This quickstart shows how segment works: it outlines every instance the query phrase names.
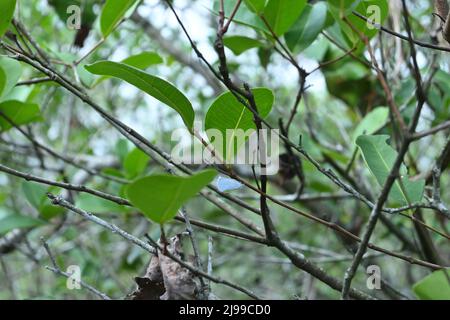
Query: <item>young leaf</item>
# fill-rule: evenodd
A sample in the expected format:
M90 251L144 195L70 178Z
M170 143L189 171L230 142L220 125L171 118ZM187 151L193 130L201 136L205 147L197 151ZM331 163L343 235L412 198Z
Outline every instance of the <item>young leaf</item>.
M100 18L100 27L103 37L105 38L113 31L115 27L120 21L123 17L127 11L137 0L107 0L102 10Z
M106 75L115 77L123 80L131 84L169 106L178 112L181 116L184 122L189 129L192 129L194 118L194 111L190 102L177 88L170 83L158 77L154 76L128 65L120 63L108 61L102 61L89 65L85 66L86 70L97 75Z
M244 52L250 49L262 46L262 43L257 40L248 37L242 36L228 36L230 37L225 37L223 40L225 46L232 50L235 55L239 55Z
M413 291L420 299L425 300L450 300L450 269L441 270L435 271L421 280L413 286Z
M398 153L390 146L385 142L389 139L389 135L362 135L357 138L356 143L360 148L363 154L365 160L370 170L380 185L383 186L395 162ZM415 203L421 201L425 184L425 180L410 181L406 173L406 168L402 165L400 172L400 179L396 180L391 189L389 196L394 200L404 204Z
M324 27L327 19L327 6L325 2L319 2L312 6L308 4L298 19L285 35L286 42L290 50L296 49L300 52L307 48L317 37Z
M12 214L14 215L9 215L1 219L0 220L0 235L6 234L8 232L14 229L23 228L29 228L42 225L46 223L45 222L41 220L34 218L26 216L19 215L17 214Z
M16 0L2 0L0 3L0 12L2 12L2 17L0 20L0 37L2 37L8 28L12 20L14 13L16 5Z
M264 10L264 16L271 28L277 36L280 36L290 29L290 28L295 22L305 8L307 1L305 0L269 0Z
M253 113L240 103L232 93L226 92L218 97L212 104L207 113L205 119L205 129L209 139L221 154L225 160L232 160L237 153L238 148L246 141L241 140L235 141L236 134L239 129L245 132L250 129L256 129L253 119ZM270 113L274 100L274 96L271 90L264 88L256 88L252 90L259 114L263 119ZM212 129L218 130L221 134L222 140L218 141L216 140L212 141L215 136Z
M11 91L19 80L22 73L22 69L20 63L17 61L7 57L0 57L0 67L4 74L5 79L3 81L4 85L3 86L3 90L0 91L0 101Z
M37 104L29 103L24 103L19 101L13 100L2 102L0 104L0 112L16 125L21 125L40 120L42 119L40 112L39 106ZM13 126L4 117L0 116L0 127L3 131L11 129Z
M212 170L207 170L188 177L182 177L170 175L155 175L149 176L136 180L127 187L126 191L127 197L133 205L143 212L146 216L155 222L162 224L172 219L177 213L177 212L186 201L197 194L204 187L212 181L216 175L216 171Z

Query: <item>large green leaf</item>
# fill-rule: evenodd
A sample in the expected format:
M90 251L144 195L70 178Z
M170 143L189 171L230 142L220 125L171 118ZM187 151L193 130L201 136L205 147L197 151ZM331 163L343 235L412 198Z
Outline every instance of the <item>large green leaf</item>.
M8 28L10 23L11 23L14 13L16 5L16 0L3 0L1 1L0 2L0 10L1 14L0 25L0 37L2 37Z
M170 83L158 77L152 75L128 65L120 63L108 61L101 61L90 65L85 66L86 70L94 74L101 75L106 75L116 77L125 81L133 85L174 109L180 114L184 122L189 129L192 129L195 115L190 101L174 86Z
M327 5L323 2L319 2L312 6L308 4L298 19L285 35L286 42L290 50L296 49L299 51L306 49L317 37L324 27L327 19Z
M133 55L121 61L121 63L137 68L143 70L147 69L149 66L159 64L163 62L163 60L160 55L154 52L142 52L142 53L135 55ZM107 79L111 77L106 75L98 78L95 82L93 86L94 86Z
M397 157L397 153L392 147L387 144L389 137L388 135L362 135L357 138L356 143L360 148L363 154L365 160L370 170L380 185L383 186L394 164ZM415 203L421 201L425 184L424 180L411 181L408 177L406 171L406 167L402 164L400 171L401 178L396 180L392 187L389 195L393 200L404 204Z
M145 177L137 180L129 185L126 190L127 197L133 205L143 212L146 216L155 222L162 224L172 219L184 203L189 199L196 195L199 191L213 180L216 175L216 171L212 170L207 170L188 177L182 177L165 174L166 175L154 175Z
M22 73L22 69L20 63L17 61L8 57L0 56L0 68L2 69L4 77L2 89L0 92L0 101L10 92L19 80Z
M232 50L235 55L239 55L244 52L250 49L262 46L262 43L255 39L243 36L228 36L223 39L224 45L230 49L231 50Z
M306 5L307 1L305 0L269 0L264 10L263 14L266 20L276 35L279 36L283 35L293 25L304 9Z
M213 102L206 115L205 120L205 129L208 136L216 151L219 151L225 161L230 161L235 157L240 146L246 141L241 140L235 141L236 134L239 129L246 132L250 129L256 129L253 119L253 113L240 103L232 93L226 92L221 95ZM274 100L274 96L271 90L264 88L256 88L252 90L259 114L263 119L270 113ZM221 139L214 134L213 129L218 130L221 134Z
M9 215L1 219L0 220L0 235L2 235L14 229L25 228L29 228L42 225L46 223L45 222L41 220L34 218L31 217L15 214L13 215Z
M16 125L21 125L40 120L42 119L40 112L39 106L37 104L29 103L25 103L20 101L12 100L8 100L0 103L0 112L4 115ZM13 126L5 118L0 115L0 128L4 131L12 128Z
M414 293L422 300L450 300L450 269L445 269L443 270L438 270L427 276L421 280L413 286Z
M107 0L102 10L100 18L100 27L103 37L106 38L114 29L124 16L128 9L130 9L137 0Z

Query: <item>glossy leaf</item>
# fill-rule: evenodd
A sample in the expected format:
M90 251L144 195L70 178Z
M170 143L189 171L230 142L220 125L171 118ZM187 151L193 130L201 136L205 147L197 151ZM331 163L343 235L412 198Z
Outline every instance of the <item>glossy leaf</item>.
M264 10L264 16L266 20L271 27L272 31L278 36L280 36L290 29L290 28L295 22L305 8L307 1L305 0L269 0Z
M413 291L420 299L425 300L450 300L450 269L441 270L435 271L421 280L413 286Z
M183 177L165 174L148 176L137 180L129 185L126 190L127 197L133 205L141 211L154 222L162 224L174 218L178 211L185 202L197 194L197 193L214 179L216 175L216 171L212 170L207 170L191 176Z
M124 16L128 9L130 9L137 0L107 0L102 10L100 18L100 27L103 37L106 38L114 29Z
M134 67L121 63L106 61L101 61L84 67L90 72L97 75L106 75L115 77L123 80L133 85L162 102L171 107L179 113L187 127L191 130L194 120L194 111L190 102L177 88L170 83L158 77L149 74Z
M302 51L308 47L317 37L324 27L327 19L327 5L323 2L319 2L314 5L310 5L308 4L298 19L285 35L286 42L290 50L298 49L298 51Z
M160 55L154 52L142 52L142 53L128 57L120 62L122 63L139 69L144 70L153 65L159 64L163 62L163 60ZM107 79L111 77L109 76L102 76L96 80L94 86Z
M1 14L0 25L0 37L2 37L8 28L12 20L14 13L16 5L16 0L4 0L0 1L0 10Z
M254 48L262 46L262 43L257 40L248 37L242 36L228 36L230 37L225 37L223 40L225 46L232 50L235 55L239 55L248 50Z
M25 103L20 101L12 100L7 101L0 103L0 111L11 121L16 125L20 125L27 124L32 122L41 120L40 110L38 104L29 103ZM12 128L13 126L4 117L0 116L0 128L4 131Z
M207 113L205 119L205 129L209 139L225 160L232 160L237 153L238 149L245 141L235 141L237 130L242 130L245 132L250 129L256 129L253 119L253 113L240 103L232 93L226 92L218 97L212 104ZM270 113L274 100L274 96L271 90L264 88L256 88L252 90L259 114L263 119ZM221 134L221 141L214 140L216 137L213 129L218 130Z
M0 235L6 234L6 233L15 229L29 228L42 225L46 223L45 222L41 220L34 218L26 216L15 214L13 215L9 215L1 219L0 220Z
M375 177L380 186L383 186L395 162L398 153L390 146L385 142L389 139L389 135L362 135L357 138L356 143L360 148L363 154L365 160L370 170ZM406 167L402 165L400 171L400 179L396 180L391 189L389 196L394 200L403 204L415 203L421 201L425 183L424 179L412 181L408 178L406 171Z

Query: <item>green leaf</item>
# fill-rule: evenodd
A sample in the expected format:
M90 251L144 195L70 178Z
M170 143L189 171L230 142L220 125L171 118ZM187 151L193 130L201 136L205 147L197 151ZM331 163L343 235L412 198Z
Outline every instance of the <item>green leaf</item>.
M290 28L295 22L305 8L307 1L305 0L269 0L269 1L264 10L264 16L271 28L277 36L280 36L290 29Z
M363 154L365 160L370 170L380 185L383 186L395 162L398 153L390 146L385 142L389 139L389 135L362 135L357 138L356 143L360 148ZM421 201L425 184L425 180L423 179L415 181L410 181L406 173L406 168L403 164L400 169L400 174L401 178L396 180L392 187L389 195L394 201L406 204L419 202Z
M122 63L144 70L145 69L152 65L160 64L164 62L163 58L158 54L154 52L146 51L135 55L133 55L123 60L122 59Z
M263 12L264 8L266 4L266 0L244 0L245 5L252 11L258 14Z
M441 270L435 271L418 282L413 286L413 291L420 299L425 300L450 300L450 269Z
M327 5L323 2L319 2L312 6L308 4L298 19L285 35L286 42L290 50L294 50L295 47L300 52L307 48L315 40L326 24L327 14Z
M48 190L48 188L44 185L32 182L24 181L22 184L22 190L27 200L34 208L39 209L46 198L46 194Z
M228 161L233 159L239 148L245 141L248 137L243 141L242 139L235 141L238 129L246 132L250 129L256 129L253 119L253 113L240 103L231 92L226 92L219 96L212 104L208 110L205 119L205 130L209 138L216 150L220 152L224 159ZM274 100L274 96L271 90L264 88L256 88L252 90L257 107L259 115L263 118L267 117L271 110ZM221 140L215 135L212 129L220 130L221 135Z
M128 154L124 160L123 166L127 174L128 178L134 178L143 172L146 168L149 160L149 156L139 149L135 148L130 152Z
M0 235L6 234L6 233L15 229L24 228L29 228L42 225L46 223L45 222L41 220L34 218L31 217L14 214L15 215L10 215L0 219Z
M127 187L126 191L127 197L131 203L145 214L149 218L155 222L162 224L174 218L178 211L185 202L197 194L197 193L214 179L216 175L216 171L212 170L206 170L191 176L183 177L168 175L155 175L149 176L136 180Z
M7 81L7 77L4 71L0 65L0 98L2 95L2 93L5 88Z
M51 204L42 204L40 208L39 209L39 217L45 220L49 220L65 212L65 209L59 206L55 206Z
M235 55L239 55L244 52L250 49L262 46L262 43L257 40L248 37L242 36L228 36L230 37L225 37L223 40L225 46L232 50Z
M2 37L5 33L9 26L12 20L14 13L16 5L16 0L2 0L0 3L0 8L1 16L2 16L0 20L0 37Z
M52 205L48 203L46 194L49 190L48 186L37 183L27 181L23 181L22 186L22 190L28 202L39 212L39 216L44 220L48 220L64 212L64 208L57 206Z
M11 100L0 103L0 111L10 120L17 125L21 125L30 123L36 121L41 120L40 110L37 104L30 103L26 103L19 101L14 100ZM4 117L0 116L0 126L3 131L10 129L13 127Z
M105 199L86 193L80 193L76 199L75 204L78 207L89 212L96 213L109 213L124 212L123 207L115 203Z
M353 134L353 141L356 141L357 137L364 134L369 135L374 133L381 128L382 128L388 119L389 113L389 109L386 107L377 107L367 114L357 126Z
M124 16L128 9L130 9L137 0L107 0L102 10L100 18L100 27L103 37L106 38L114 29Z
M129 57L121 61L121 63L137 68L141 70L145 70L146 69L152 65L163 63L163 58L162 60L161 56L156 53L152 52L142 52L142 53L135 55ZM97 85L101 82L111 77L109 76L102 76L98 78L93 86Z
M94 74L101 75L106 75L116 77L125 81L133 85L174 109L180 114L184 122L189 129L192 129L195 115L190 101L174 86L170 83L158 77L151 75L136 68L120 63L108 61L101 61L90 65L85 66L86 70Z
M0 101L11 91L19 80L22 73L22 69L20 63L17 61L8 57L0 56L0 67L4 73L5 79L3 80L4 86L3 84L3 89L0 93Z

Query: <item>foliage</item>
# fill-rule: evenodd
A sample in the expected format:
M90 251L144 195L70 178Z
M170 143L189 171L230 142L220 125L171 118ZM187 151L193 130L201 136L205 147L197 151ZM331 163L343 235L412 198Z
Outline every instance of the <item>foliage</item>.
M130 287L148 285L158 299L164 291L143 275L159 240L159 267L179 268L172 282L185 284L176 290L197 288L199 278L168 256L170 252L196 269L212 263L211 286L198 287L195 298L217 298L335 299L342 298L421 299L448 299L449 229L450 102L449 45L439 28L442 21L433 16L433 1L341 0L203 0L143 1L129 0L25 1L19 5L14 1L0 1L0 253L7 277L0 278L0 299L66 299L106 298L86 290L67 290L66 279L43 268L52 262L41 246L43 237L63 272L70 265L81 266L82 279L112 299L130 295ZM238 152L248 147L250 138L238 139L239 133L262 128L274 133L279 140L278 171L273 175L264 175L265 164L229 164ZM212 157L226 162L178 160L172 152L175 144L185 150L212 149ZM379 265L383 285L379 291L368 288L367 266ZM75 13L67 9L71 4L81 8L81 28L71 28L67 22ZM257 139L259 153L266 151L266 141Z

